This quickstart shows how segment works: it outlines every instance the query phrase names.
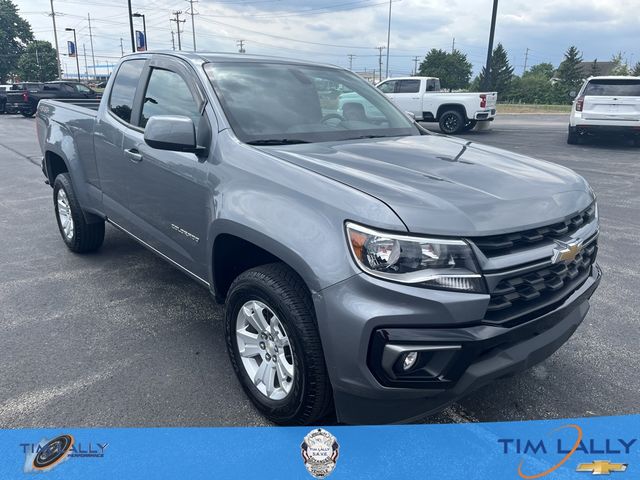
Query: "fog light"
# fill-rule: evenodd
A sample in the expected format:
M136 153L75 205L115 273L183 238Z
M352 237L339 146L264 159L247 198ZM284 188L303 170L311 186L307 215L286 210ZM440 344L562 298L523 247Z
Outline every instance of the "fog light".
M418 352L414 351L405 354L402 362L403 370L406 371L410 370L415 364L418 358Z

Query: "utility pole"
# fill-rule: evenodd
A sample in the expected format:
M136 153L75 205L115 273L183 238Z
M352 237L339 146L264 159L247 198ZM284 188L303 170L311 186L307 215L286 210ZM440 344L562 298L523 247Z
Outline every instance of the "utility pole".
M94 49L92 33L90 14L88 14L88 22L90 39L91 53L92 57L93 69L94 76L97 80L96 64L95 60Z
M171 19L171 21L176 22L177 29L178 45L178 50L181 50L181 39L180 22L184 23L185 21L184 19L180 21L180 15L184 12L180 11L176 11L172 13L174 14L176 18L175 19Z
M413 58L414 66L414 76L418 74L417 66L419 59L418 55Z
M172 48L175 52L175 33L172 29L171 31L171 36Z
M389 4L388 25L386 53L386 78L390 77L389 76L389 61L390 39L391 20L392 6L392 1L394 0L389 0ZM382 73L382 70L380 70L380 73ZM381 69L381 64L380 67Z
M123 39L124 38L120 37L120 44L121 52L121 56L124 56Z
M198 0L185 0L190 4L190 8L189 13L191 16L192 33L193 39L193 50L195 53L196 49L196 37L194 19L195 13L193 5L194 3L198 3Z
M129 17L130 35L132 52L135 53L136 51L136 47L134 33L133 19L132 12L131 0L128 0L128 13Z
M453 54L455 51L455 37L453 37L452 48L451 53Z
M380 81L382 81L382 51L386 49L386 47L382 46L377 47L377 48L379 51L379 71Z
M41 66L39 60L39 55L37 45L37 43L35 43L35 48L36 64L38 68L38 79L41 83L42 79Z
M349 70L352 70L353 60L353 58L356 56L353 54L348 54L349 62Z
M239 48L239 53L246 53L246 51L244 47L245 40L242 39L237 41L237 45Z
M50 0L51 12L50 16L52 17L53 24L54 38L57 57L57 63L58 79L62 79L62 73L59 48L58 41L56 26L56 18L55 20L56 15L53 4L53 0Z
M528 61L528 57L530 49L528 48L526 48L524 64L523 74L526 73Z
M83 43L83 51L85 67L85 81L88 80L89 76L88 71L87 59L86 48L86 44Z
M483 89L485 90L489 90L491 85L491 72L492 56L493 46L495 34L495 30L497 15L498 4L498 0L493 0L493 5L491 25L490 30L489 43L488 47L486 64L485 69L485 75Z

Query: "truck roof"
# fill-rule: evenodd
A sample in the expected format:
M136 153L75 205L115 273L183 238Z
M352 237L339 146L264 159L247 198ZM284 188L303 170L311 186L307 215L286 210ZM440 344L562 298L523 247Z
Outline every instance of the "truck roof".
M589 80L640 80L640 77L636 76L593 76L586 79Z
M152 51L135 53L131 53L122 58L137 56L147 56L157 54L167 55L181 58L187 61L200 63L203 62L230 62L237 61L261 63L267 62L272 63L283 63L316 66L318 65L333 68L344 68L331 64L320 63L313 61L308 61L284 57L221 52L191 52L168 50L160 50L158 51Z

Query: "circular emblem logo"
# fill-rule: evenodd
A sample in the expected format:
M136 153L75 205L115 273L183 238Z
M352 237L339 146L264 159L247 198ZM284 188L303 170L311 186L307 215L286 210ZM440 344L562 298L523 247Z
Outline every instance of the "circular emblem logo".
M61 435L49 441L42 447L33 460L33 468L42 470L51 468L56 464L63 460L67 456L73 445L74 441L73 437L70 435Z
M319 428L310 432L305 438L301 446L301 451L305 466L309 473L316 478L323 479L332 473L335 468L339 453L339 445L335 437L327 431Z

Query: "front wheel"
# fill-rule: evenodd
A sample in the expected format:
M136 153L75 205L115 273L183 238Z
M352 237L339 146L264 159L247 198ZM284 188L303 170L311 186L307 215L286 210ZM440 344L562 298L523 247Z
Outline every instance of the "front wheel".
M446 134L451 135L459 133L463 131L466 124L465 120L460 112L456 110L450 110L445 112L440 116L439 123L440 128L442 132Z
M227 298L225 317L227 347L233 368L244 390L261 413L275 423L283 425L310 424L316 422L328 414L332 405L332 393L316 323L313 304L308 291L301 278L285 265L276 263L262 266L244 272L233 282Z
M55 178L54 185L54 207L59 230L63 240L69 249L77 253L83 253L97 250L102 244L104 239L105 227L103 219L92 223L87 222L83 213L72 186L70 177L68 173L62 173Z

